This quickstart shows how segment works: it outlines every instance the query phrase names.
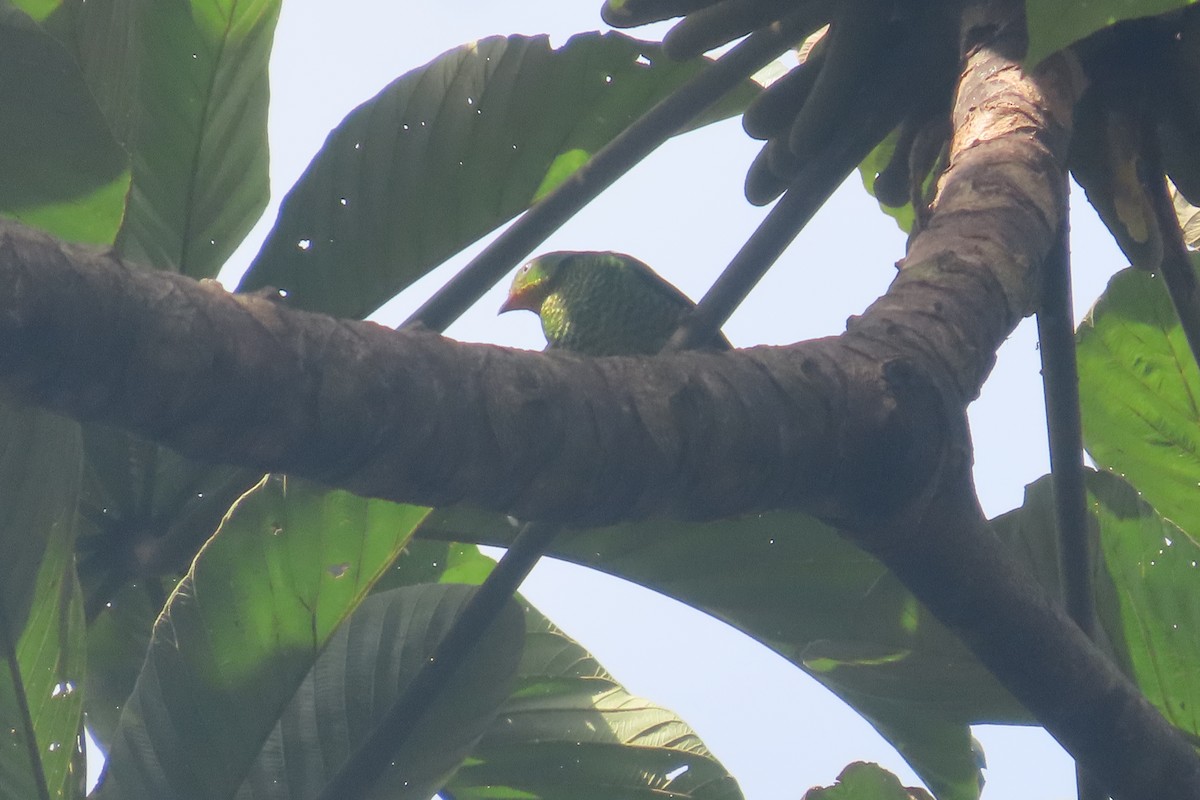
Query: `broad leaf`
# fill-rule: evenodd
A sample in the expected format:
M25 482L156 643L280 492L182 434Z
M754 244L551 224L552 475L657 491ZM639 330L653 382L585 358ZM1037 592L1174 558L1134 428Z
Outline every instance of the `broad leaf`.
M22 799L61 796L71 784L70 764L80 726L84 651L82 615L73 562L75 500L78 493L81 458L77 424L34 409L17 409L5 404L0 407L0 557L0 715L7 738L0 750L0 797Z
M294 480L270 478L239 502L214 538L202 550L187 577L178 586L156 624L149 652L132 697L122 713L102 791L103 797L227 797L238 788L284 708L338 624L349 615L396 556L426 510L324 490Z
M473 589L460 585L421 585L378 592L367 598L329 642L282 715L247 780L236 796L241 800L312 798L363 740L418 673L470 597ZM406 744L397 753L370 797L404 800L428 800L467 756L509 694L523 646L523 620L519 605L510 601Z
M80 507L85 524L80 537L80 573L88 603L89 619L95 619L102 605L130 579L148 576L181 576L205 541L211 537L234 502L262 479L262 473L192 461L166 448L119 430L94 425L84 425L85 481Z
M89 729L105 753L110 749L122 709L133 690L151 639L152 628L165 600L164 586L171 588L170 579L139 578L126 584L106 602L102 612L88 626L88 676L85 695ZM426 541L409 541L395 560L371 588L372 593L423 583L481 583L496 562L482 555L475 545ZM184 510L180 516L192 516Z
M1194 589L1200 556L1200 547L1145 502L1134 488L1113 473L1088 471L1086 477L1096 559L1094 594L1103 637L1100 643L1174 725L1200 736L1200 678L1193 667L1200 658L1200 597ZM1019 539L1054 541L1055 527L1051 478L1045 477L1027 486L1024 506L994 521L995 528L1009 543L1019 546ZM1043 549L1038 578L1058 595L1058 554L1054 547Z
M1026 0L1025 7L1029 38L1029 47L1024 61L1031 68L1054 52L1120 21L1165 13L1191 4L1195 0Z
M518 797L567 797L579 799L686 797L698 800L742 797L734 780L684 722L671 712L626 692L587 652L534 609L526 609L527 639L516 688L468 760L445 788L458 800L495 800Z
M1119 605L1110 626L1110 634L1124 642L1122 657L1137 684L1173 725L1200 737L1200 678L1194 666L1200 662L1200 593L1196 592L1200 547L1140 498L1138 491L1114 475L1104 472L1089 474L1090 503L1100 525L1100 538L1107 572L1116 588Z
M96 26L93 36L114 35L118 45L84 61L103 73L132 70L133 74L104 74L96 76L126 84L134 121L126 142L133 159L133 181L127 215L118 241L123 254L137 261L197 278L214 276L258 218L268 199L267 151L268 61L281 0L165 0L113 7L113 14L83 17ZM133 41L121 43L124 30L133 31ZM81 42L81 50L96 46Z
M93 96L117 141L127 147L131 146L133 132L139 121L138 100L138 84L140 51L141 15L149 4L142 0L64 0L42 23L43 27L62 42L74 56ZM25 5L40 3L44 0L20 0Z
M0 131L0 213L42 229L64 239L93 244L111 244L120 225L130 178L126 154L114 139L71 54L62 45L7 2L0 2L0 108L4 108Z
M424 540L414 538L407 545L388 571L377 581L373 588L374 592L426 583L456 583L472 585L479 585L485 580L497 562L480 552L479 548L473 544Z
M33 19L40 22L50 15L62 4L62 0L10 0L11 4L19 8Z
M446 788L456 798L506 798L523 791L545 797L568 796L581 799L599 791L603 797L661 796L667 791L698 798L740 796L734 781L681 719L669 711L627 693L594 658L531 606L525 605L525 645L515 687L484 736ZM375 588L419 579L481 583L495 563L471 544L415 539Z
M1166 516L1196 540L1200 540L1200 505L1196 501L1200 477L1200 375L1160 277L1129 269L1117 274L1078 330L1077 344L1083 428L1086 447L1099 466L1127 477L1159 512Z
M84 687L84 705L89 732L105 756L110 752L122 711L135 686L149 646L154 623L162 609L165 593L170 590L159 581L143 579L123 586L106 601L104 610L87 624L87 675Z
M804 793L802 800L912 800L911 796L896 776L876 764L863 762L856 762L849 765L839 774L835 785L827 787L817 787Z
M911 233L915 220L915 214L911 201L901 206L891 206L886 204L876 196L875 183L879 176L892 162L895 157L895 151L898 135L898 131L893 131L875 147L858 168L864 187L879 203L881 211L894 219L899 228L907 233Z
M748 633L805 670L853 705L905 754L918 772L945 798L974 798L978 792L978 769L966 725L974 721L1031 721L1028 715L953 635L933 619L880 563L813 519L801 515L777 513L706 524L661 521L574 532L555 541L553 555L631 580L694 606ZM423 536L504 544L511 540L512 526L502 517L452 509L435 511L420 531Z
M1035 579L1056 599L1064 601L1064 592L1060 566L1059 541L1053 492L1053 482L1051 476L1044 476L1025 487L1022 506L991 520L991 525L996 534L1013 550ZM1100 616L1105 619L1115 618L1117 603L1116 591L1097 558L1093 571L1094 599ZM1093 526L1089 533L1092 553L1099 549L1099 531ZM1109 649L1110 643L1102 638L1098 644ZM1110 656L1117 654L1110 649Z
M347 317L363 317L458 250L521 212L566 177L643 112L705 66L704 59L675 63L660 55L660 46L611 33L576 35L561 49L551 50L547 37L490 37L446 53L424 67L407 73L354 111L337 128L284 201L277 224L242 282L242 290L269 286L286 291L291 302L301 307ZM748 85L704 119L710 122L737 112L754 92Z
M85 480L80 502L81 529L78 544L78 563L88 621L89 671L85 698L90 730L103 749L108 750L121 712L141 669L152 626L172 588L187 569L201 546L213 535L235 501L263 478L261 473L194 462L170 450L127 433L92 424L84 426Z
M17 647L17 661L31 723L38 743L40 768L50 797L73 797L82 780L86 760L78 750L83 720L83 680L86 674L86 633L81 590L75 574L70 525L65 525L54 537L38 572L33 607ZM14 789L17 785L3 783L0 793ZM26 798L32 795L19 792L15 797Z

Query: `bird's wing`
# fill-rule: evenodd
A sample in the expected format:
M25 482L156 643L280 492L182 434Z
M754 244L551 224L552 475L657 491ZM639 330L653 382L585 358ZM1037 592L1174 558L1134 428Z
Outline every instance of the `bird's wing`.
M631 256L620 255L624 268L639 281L644 283L647 291L655 293L677 306L684 312L691 312L697 305L686 294L665 279L643 262ZM718 330L705 345L708 349L721 350L731 350L732 346L728 339Z

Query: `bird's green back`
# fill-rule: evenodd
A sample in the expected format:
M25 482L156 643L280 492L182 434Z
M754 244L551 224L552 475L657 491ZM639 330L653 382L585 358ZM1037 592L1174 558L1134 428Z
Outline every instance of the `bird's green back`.
M695 307L691 300L637 259L617 253L557 253L542 257L550 275L548 289L538 311L550 347L597 355L655 354L664 346L681 321ZM730 344L719 334L713 346L726 350Z

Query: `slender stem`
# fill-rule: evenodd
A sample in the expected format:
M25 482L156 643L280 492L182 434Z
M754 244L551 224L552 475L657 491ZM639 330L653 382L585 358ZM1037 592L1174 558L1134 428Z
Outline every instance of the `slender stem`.
M1095 608L1092 581L1094 568L1088 535L1086 491L1084 480L1082 439L1069 266L1068 229L1064 219L1060 240L1044 265L1042 297L1037 319L1045 398L1056 519L1059 535L1059 561L1066 609L1078 626L1092 639L1095 634Z
M385 770L396 752L411 738L470 652L485 633L559 531L559 526L533 522L525 525L503 557L469 601L421 669L364 742L346 761L320 794L320 800L342 800L365 797Z
M10 720L7 724L15 735L20 725L20 737L25 743L30 771L39 800L49 800L50 794L45 775L45 766L41 757L32 715L22 673L17 657L15 637L2 636L0 646L0 658L6 665L20 720L15 724ZM6 617L8 611L0 604L0 625L7 631L14 631L14 625Z
M805 164L784 194L741 248L670 341L667 348L687 349L702 343L723 325L766 272L848 175L900 121L903 113L899 105L886 102L875 105L864 102L864 106L872 109L871 117L850 128L853 132Z
M404 324L418 324L442 332L517 263L595 197L710 106L793 44L799 23L794 13L787 20L756 32L653 107L597 153L572 176L535 205L475 257L455 277L428 299Z
M1070 275L1069 218L1064 214L1058 242L1043 266L1041 299L1037 320L1046 410L1055 513L1059 544L1059 564L1066 609L1071 618L1088 637L1094 640L1097 628L1093 584L1094 563L1089 540L1088 521ZM1077 763L1076 776L1078 800L1105 800L1109 795Z

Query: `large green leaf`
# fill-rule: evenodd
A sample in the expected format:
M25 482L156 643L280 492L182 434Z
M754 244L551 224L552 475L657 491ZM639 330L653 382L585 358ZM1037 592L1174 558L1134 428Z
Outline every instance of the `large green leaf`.
M19 8L33 19L40 22L52 13L62 4L62 0L10 0L11 4Z
M31 723L40 749L39 762L50 797L73 797L81 784L86 761L77 750L83 719L82 681L86 674L86 631L80 587L75 574L70 526L64 526L60 535L55 535L38 572L33 607L17 648L17 659ZM0 786L0 797L28 798L32 795L21 792L6 794L17 787L3 782Z
M1196 736L1200 736L1200 676L1195 668L1200 661L1200 594L1196 589L1200 547L1148 505L1134 488L1113 474L1101 472L1089 475L1090 504L1100 526L1100 539L1107 573L1116 587L1117 613L1110 617L1110 636L1123 642L1122 663L1126 663L1136 683L1171 723Z
M856 762L849 765L839 774L835 785L828 787L816 787L806 792L801 800L911 800L911 796L896 776L876 764L861 762Z
M53 1L56 7L42 22L43 27L62 42L74 56L87 83L116 140L124 146L130 147L134 128L139 123L138 88L142 7L150 4L143 0L38 0L19 0L24 7Z
M1032 575L1051 595L1060 600L1065 599L1060 566L1059 541L1056 517L1052 477L1045 476L1026 486L1022 506L991 520L992 528L1003 541L1012 548ZM1097 559L1093 572L1094 597L1100 616L1106 619L1116 618L1116 592ZM1091 549L1094 553L1099 547L1098 529L1094 526L1089 532ZM1108 648L1109 643L1103 639L1100 644Z
M134 4L105 2L106 12L79 11L79 19L90 26L77 36L85 65L94 70L93 86L109 81L126 87L127 97L110 96L110 113L119 114L121 102L133 107L127 142L133 161L133 180L126 219L118 241L123 253L139 262L201 278L214 276L259 217L269 197L266 127L269 96L267 66L281 0L161 0ZM92 43L91 37L114 36L111 50Z
M878 200L881 211L895 219L900 229L907 233L911 233L915 220L915 213L911 201L899 207L888 205L878 199L875 189L875 183L879 176L894 160L898 135L898 131L894 131L879 143L857 168L866 191Z
M534 609L527 607L525 651L516 688L468 760L446 787L451 796L464 800L495 800L518 797L591 799L680 797L697 798L741 798L737 784L688 726L672 712L629 694L591 655Z
M1126 477L1160 513L1166 516L1196 540L1200 540L1200 505L1197 501L1200 484L1200 376L1160 276L1130 269L1118 273L1078 330L1077 346L1084 441L1096 464Z
M71 54L62 45L7 2L0 3L0 127L0 212L69 240L97 244L111 244L120 225L130 178L126 154L114 139Z
M1100 643L1174 725L1200 736L1200 677L1194 668L1200 659L1200 595L1195 591L1200 547L1150 506L1133 487L1113 473L1089 471L1086 476L1096 559L1094 594L1102 635ZM1019 546L1022 538L1040 551L1038 578L1059 595L1057 548L1037 545L1037 539L1053 543L1055 526L1051 478L1045 476L1027 487L1023 506L994 521L994 527L1009 543Z
M284 290L297 306L349 317L362 317L454 253L527 208L541 194L556 185L642 113L704 67L705 61L674 62L662 56L658 45L611 33L577 35L559 50L551 49L547 37L490 37L446 53L424 67L406 74L350 114L336 129L282 205L279 220L242 283L243 290L269 286ZM755 92L749 84L704 119L709 122L740 110Z
M671 712L626 692L591 655L532 607L525 605L525 644L515 688L484 736L446 787L449 795L458 798L510 798L523 791L541 797L638 797L660 797L667 791L694 798L740 797L735 782L686 724ZM410 543L393 570L376 584L375 590L391 582L433 580L481 583L495 564L473 545L417 539Z
M1029 38L1029 45L1025 63L1032 67L1052 53L1120 21L1165 13L1191 4L1196 0L1026 0L1025 7Z
M722 619L774 649L847 700L884 734L943 798L976 798L979 774L967 726L976 721L1031 721L1029 716L950 632L938 623L881 564L820 523L803 515L776 513L705 524L662 521L573 532L555 541L551 554L640 583ZM435 511L420 530L424 536L505 544L511 540L513 527L502 517L451 509Z
M0 407L0 557L0 719L4 720L5 740L0 748L0 798L19 800L65 796L70 784L70 764L80 726L84 645L80 598L73 565L75 499L78 493L81 457L77 424L35 409L18 409L5 404Z
M336 770L358 746L422 668L471 595L472 586L440 584L389 589L369 596L332 638L281 717L238 796L239 800L314 798ZM394 800L428 800L468 754L507 697L520 660L524 625L520 607L511 600L419 725L369 796Z
M153 625L163 606L164 586L157 581L145 579L124 585L105 604L104 612L87 624L87 673L84 685L84 706L89 732L104 755L110 752L121 713L135 686L150 643Z
M229 797L241 784L280 715L337 625L353 611L404 545L426 510L325 490L291 479L269 478L240 501L179 584L155 626L151 646L132 696L124 709L110 755L102 796L124 798L193 797Z
M199 549L213 534L233 503L263 478L259 472L195 462L158 445L122 431L96 425L84 425L85 482L80 508L85 524L80 534L80 577L84 587L90 619L95 619L101 608L129 580L142 577L181 576Z
M170 576L163 578L142 577L125 584L107 600L101 613L88 626L88 665L85 701L89 730L105 753L110 749L122 710L133 690L151 639L153 625L163 606L166 592L171 588ZM410 541L392 564L372 587L372 592L416 584L442 582L480 584L496 563L480 553L475 545L427 541ZM186 509L176 512L176 524L182 524L177 517L191 517L193 513ZM207 517L207 511L202 510L201 517ZM96 547L105 547L102 541Z
M85 480L80 502L81 528L77 547L79 575L83 588L88 619L89 665L85 703L91 733L107 752L121 712L141 669L153 624L172 588L189 566L199 549L214 533L235 501L262 478L261 473L191 461L165 448L124 432L96 425L84 425Z

